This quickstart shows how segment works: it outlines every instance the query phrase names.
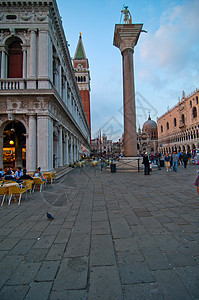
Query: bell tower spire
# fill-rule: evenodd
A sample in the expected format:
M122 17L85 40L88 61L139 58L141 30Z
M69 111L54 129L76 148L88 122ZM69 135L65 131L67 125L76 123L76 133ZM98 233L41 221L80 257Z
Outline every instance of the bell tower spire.
M82 40L82 33L80 32L79 40L77 46L74 57L73 62L73 66L75 71L75 75L81 96L84 109L88 122L91 131L90 109L90 76L88 58L87 60Z

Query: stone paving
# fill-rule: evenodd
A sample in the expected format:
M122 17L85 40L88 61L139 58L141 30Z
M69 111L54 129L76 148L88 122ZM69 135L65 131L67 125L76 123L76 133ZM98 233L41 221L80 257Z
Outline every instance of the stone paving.
M139 173L112 173L92 167L73 170L53 185L49 185L43 192L37 191L33 194L23 198L20 206L12 202L9 208L6 203L0 209L0 299L51 299L67 299L71 300L88 299L116 300L127 299L199 299L199 199L194 182L197 176L197 166L190 166L186 169L180 166L177 173L173 172L166 173L164 168L160 170L154 170L150 176L144 176L143 171ZM54 220L50 221L46 218L46 211L54 215Z

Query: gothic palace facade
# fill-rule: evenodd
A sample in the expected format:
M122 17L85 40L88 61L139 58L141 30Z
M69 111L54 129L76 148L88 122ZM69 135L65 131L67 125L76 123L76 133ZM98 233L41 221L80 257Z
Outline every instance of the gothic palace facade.
M37 1L11 1L0 1L0 68L1 72L0 87L0 168L13 163L14 167L25 166L30 171L34 171L39 165L43 172L72 164L81 157L82 149L90 150L90 128L84 110L73 68L69 51L57 5L55 0Z
M168 111L157 120L158 128L158 138L159 150L161 153L177 151L178 152L191 152L191 151L199 148L199 91L197 88L191 95L185 96L184 90L181 99L177 105Z

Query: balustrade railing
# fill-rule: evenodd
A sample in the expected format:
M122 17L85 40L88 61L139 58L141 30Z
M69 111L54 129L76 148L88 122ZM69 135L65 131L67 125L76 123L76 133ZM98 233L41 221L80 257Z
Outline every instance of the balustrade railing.
M26 80L18 79L0 79L0 90L12 90L25 89L26 87Z

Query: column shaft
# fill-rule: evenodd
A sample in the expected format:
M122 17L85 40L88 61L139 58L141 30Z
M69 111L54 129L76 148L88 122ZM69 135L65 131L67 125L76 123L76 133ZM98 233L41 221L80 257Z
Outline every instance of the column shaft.
M27 158L26 164L27 170L30 171L35 171L37 166L36 147L36 115L30 115L29 118L29 130L27 147L26 151L27 155L26 160Z
M59 166L63 166L63 150L62 135L62 128L60 125L59 134Z
M133 60L133 49L127 48L122 52L123 60L123 88L124 110L124 152L127 157L137 156L137 145L136 122L135 99L134 77Z
M31 36L30 53L30 77L35 78L36 78L36 64L37 66L36 61L36 32L35 30L31 30Z
M6 55L5 51L2 51L1 54L1 78L4 78L2 79L6 78Z

